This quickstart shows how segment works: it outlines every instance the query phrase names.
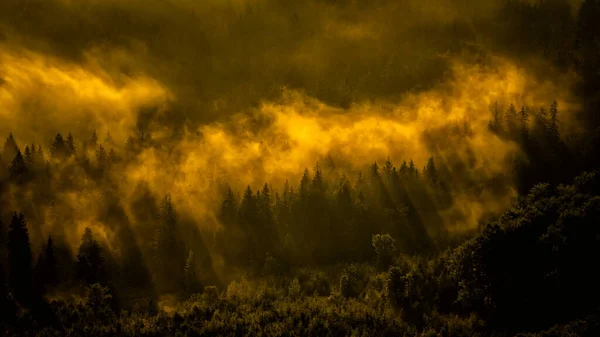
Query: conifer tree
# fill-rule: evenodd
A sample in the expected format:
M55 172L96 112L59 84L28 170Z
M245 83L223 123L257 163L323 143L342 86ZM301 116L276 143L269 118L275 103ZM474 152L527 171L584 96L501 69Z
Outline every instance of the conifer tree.
M181 246L177 237L178 233L178 226L176 213L172 201L171 197L168 193L163 199L160 205L158 221L154 237L153 246L153 250L157 275L162 286L169 290L174 290L180 286L183 275L181 267L185 261L185 249Z
M33 166L34 158L35 153L33 153L28 145L26 145L24 152L24 157L26 164L29 168L32 168ZM35 147L34 150L35 152Z
M97 134L95 130L94 130L91 137L90 142L91 143L89 143L92 148L96 148L98 140Z
M86 228L82 238L82 242L79 248L75 263L75 273L78 280L87 284L101 283L104 284L107 282L107 276L105 266L105 260L99 243L94 238L91 229Z
M529 128L528 124L529 120L529 116L525 106L522 106L522 109L520 110L519 117L520 126L521 134L521 141L522 143L526 143L528 141L529 137Z
M430 157L426 165L423 170L423 176L428 183L432 186L437 186L438 182L438 174L433 157Z
M309 190L310 176L308 170L309 169L305 169L302 176L300 184L299 193L300 198L303 199L307 198Z
M383 166L382 170L383 170L384 181L388 187L389 186L390 186L395 172L395 168L389 157L388 157Z
M18 147L14 138L12 132L11 132L5 142L4 145L2 154L6 161L8 161L16 155L18 148Z
M52 143L51 148L51 154L54 158L61 159L65 158L68 154L69 152L67 146L61 133L58 133Z
M32 289L33 271L32 267L33 263L28 228L23 214L14 212L9 227L7 247L8 254L9 276L9 286L12 289L16 299L23 301L27 301L32 299L31 294Z
M263 232L260 239L265 242L265 246L272 254L276 250L275 245L277 241L275 230L274 218L272 210L272 202L271 193L268 184L265 183L261 192L258 201L259 223L261 225Z
M399 171L401 177L406 178L408 176L409 170L406 160L403 160L403 163L402 163L400 168Z
M24 158L20 150L17 149L15 157L13 159L9 168L9 175L11 180L19 184L27 182L29 179L29 173L30 173Z
M67 153L69 156L74 155L76 151L75 142L71 132L69 132L66 142L66 147Z
M546 133L549 127L548 113L547 113L546 109L542 107L536 116L537 127L540 132L545 133Z
M96 154L96 162L99 168L103 168L107 165L108 161L108 155L103 145L101 144L97 147Z
M415 165L412 159L411 158L409 163L408 170L408 171L411 177L414 178L419 178L419 174L418 170Z
M183 272L184 280L183 284L185 295L189 295L193 293L197 290L197 278L195 270L194 253L192 250L189 250L185 263Z
M518 114L516 109L514 105L510 104L507 110L506 115L506 121L508 132L513 133L515 132L518 118Z
M237 213L238 205L236 200L235 195L230 187L227 187L227 191L224 199L221 205L219 216L219 220L227 229L227 227L235 225L237 221Z
M116 153L113 148L111 148L107 157L108 162L111 164L117 163L119 159Z
M38 148L36 152L36 158L39 164L41 164L44 160L44 152L41 145L38 145Z
M238 215L238 221L243 231L248 237L247 243L244 249L246 253L246 257L250 259L257 259L258 239L257 227L258 219L258 201L250 186L247 186L239 206Z
M550 122L549 126L550 130L550 134L553 140L556 142L560 140L560 138L558 130L558 105L556 101L553 101L553 102L550 108Z
M326 187L323 178L322 172L318 164L317 164L315 168L315 174L312 180L311 189L312 192L321 194L325 192Z
M46 243L42 249L34 270L34 284L38 292L43 293L50 287L56 286L58 284L57 265L57 259L55 254L55 250L51 236L49 236Z
M502 129L502 112L498 103L499 102L495 102L491 104L489 108L492 115L492 116L488 124L488 126L489 130L495 133L501 133Z

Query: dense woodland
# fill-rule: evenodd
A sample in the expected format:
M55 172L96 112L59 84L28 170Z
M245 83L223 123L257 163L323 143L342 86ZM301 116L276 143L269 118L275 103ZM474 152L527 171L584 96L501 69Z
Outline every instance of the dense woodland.
M0 334L8 336L247 336L600 336L600 277L593 266L600 255L600 120L597 116L600 106L600 1L586 0L575 17L569 16L565 1L543 1L538 5L508 0L497 27L489 27L505 45L517 40L505 53L544 55L557 67L576 71L581 77L577 93L584 107L577 121L584 126L577 134L563 134L560 123L561 108L555 101L541 107L492 104L487 130L472 130L468 124L453 126L443 134L426 134L422 137L471 137L475 131L519 145L520 154L506 159L506 175L480 180L474 171L476 158L469 164L451 156L431 158L418 166L409 156L399 164L383 159L354 173L341 174L334 155L309 164L298 182L293 176L282 186L264 185L241 188L219 181L214 211L221 226L215 231L203 231L182 213L169 195L155 196L145 184L138 185L127 211L119 197L120 172L145 149L164 146L147 133L133 134L125 144L115 144L109 135L90 134L86 139L75 139L71 133L58 133L54 139L38 144L21 141L17 130L6 137L0 156ZM449 231L444 225L465 220L443 218L455 206L457 192L477 197L485 190L502 196L513 183L519 192L511 207L500 214L489 214L475 230ZM92 228L86 228L76 248L72 244L74 208L59 196L92 188L102 191L103 211L96 216L118 234L110 242ZM219 272L234 276L224 279Z

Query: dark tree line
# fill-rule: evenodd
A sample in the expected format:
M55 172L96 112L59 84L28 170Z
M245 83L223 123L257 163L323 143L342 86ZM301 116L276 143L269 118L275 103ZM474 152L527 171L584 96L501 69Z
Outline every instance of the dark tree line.
M444 188L445 178L439 172L432 157L420 174L411 161L396 169L388 159L381 170L377 163L373 164L365 175L360 174L356 181L351 182L345 177L338 181L326 178L318 164L313 174L305 170L298 186L291 186L287 181L282 191L273 193L269 185L265 184L261 190L255 191L248 185L239 200L235 191L227 187L219 212L219 219L224 228L215 235L219 251L229 263L260 269L268 255L283 263L302 264L324 264L345 261L365 261L373 258L371 236L378 233L390 233L401 242L403 251L409 253L425 253L434 251L435 247L432 236L439 236L444 233L429 233L425 221L448 205L448 191Z

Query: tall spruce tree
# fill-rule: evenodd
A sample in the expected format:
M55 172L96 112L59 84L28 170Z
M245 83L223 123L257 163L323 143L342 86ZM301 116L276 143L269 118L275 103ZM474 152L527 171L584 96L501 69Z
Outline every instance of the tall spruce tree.
M69 156L74 155L76 151L75 142L73 137L71 133L69 132L66 142L66 152Z
M168 193L163 199L160 205L159 211L153 243L153 248L156 276L160 287L167 291L176 291L180 285L183 278L183 270L181 267L184 263L186 258L185 251L178 239L178 225L176 213L172 201L171 197Z
M7 247L8 253L9 277L9 285L13 292L16 299L23 301L27 301L32 299L33 261L28 229L23 213L18 213L14 212L9 227Z
M83 235L75 263L75 271L76 279L86 284L102 283L103 284L107 284L107 275L105 265L105 261L100 244L95 240L91 229L86 228Z
M19 149L17 149L16 154L11 163L9 169L9 176L12 181L18 184L24 183L28 181L30 177L30 172L24 157Z
M15 157L18 147L12 133L12 131L7 138L4 144L3 148L3 152L2 154L6 161L8 161Z
M50 152L53 157L60 160L60 159L64 159L68 155L69 151L64 139L61 133L58 133L52 143Z
M34 284L37 291L44 294L48 289L57 285L58 283L57 264L57 259L55 254L55 250L52 238L49 236L46 243L42 249L34 270Z

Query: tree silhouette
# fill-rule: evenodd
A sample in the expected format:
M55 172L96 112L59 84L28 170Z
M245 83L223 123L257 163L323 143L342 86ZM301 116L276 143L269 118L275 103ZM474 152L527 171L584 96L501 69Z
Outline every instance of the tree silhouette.
M69 150L67 146L61 133L58 133L52 143L50 152L53 157L57 159L63 159L67 157L69 153Z
M2 155L7 161L14 157L17 153L18 147L14 138L12 132L11 132L4 143Z
M181 245L177 237L178 233L178 227L177 218L173 204L170 195L167 194L163 199L160 205L159 211L153 243L153 254L157 277L161 286L168 290L174 290L179 287L183 278L183 268L181 267L185 261L185 250Z
M57 264L58 264L52 239L50 235L41 252L34 269L34 284L37 291L43 294L49 288L56 286L58 283Z
M66 145L66 149L67 153L69 156L74 155L76 151L75 142L71 132L69 132L65 145Z
M105 261L100 244L94 239L91 229L86 227L81 242L75 262L75 275L77 280L86 284L90 284L99 283L106 284L107 280L107 273L105 265Z
M9 227L7 247L8 251L9 279L9 285L13 292L16 299L26 302L32 299L32 290L33 272L32 268L33 262L28 230L24 215L20 213L15 212L12 217Z
M11 163L9 169L9 175L12 181L19 184L26 183L30 178L30 172L24 157L19 149L17 149L16 154Z

